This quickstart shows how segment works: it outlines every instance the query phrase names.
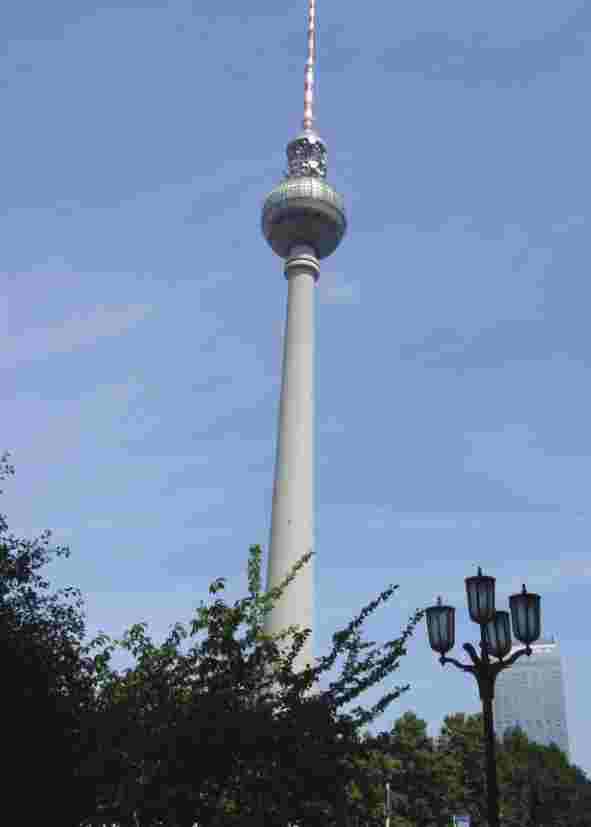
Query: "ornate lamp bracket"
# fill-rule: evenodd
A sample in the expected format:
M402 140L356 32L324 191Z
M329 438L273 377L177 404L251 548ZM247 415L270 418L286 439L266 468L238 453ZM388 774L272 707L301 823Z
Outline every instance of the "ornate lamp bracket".
M525 655L531 656L532 651L530 645L518 651L505 660L501 659L494 662L483 656L479 656L474 646L467 642L463 647L473 664L463 663L453 658L442 656L439 659L442 666L449 663L461 670L473 674L477 681L481 698L493 697L496 678L498 674L511 666L516 660Z

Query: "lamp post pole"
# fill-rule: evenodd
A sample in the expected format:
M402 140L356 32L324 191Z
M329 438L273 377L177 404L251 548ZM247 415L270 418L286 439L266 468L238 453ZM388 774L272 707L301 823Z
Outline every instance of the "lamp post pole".
M472 663L463 663L445 655L453 648L455 641L455 608L443 605L440 597L437 604L426 611L429 640L432 649L439 653L441 665L451 664L465 672L471 673L476 679L482 704L486 771L488 827L499 827L499 795L495 751L495 740L493 714L494 687L497 675L514 664L520 657L532 655L531 644L540 637L540 595L528 593L524 584L522 592L510 597L511 620L507 611L495 611L495 578L483 575L479 567L477 576L465 579L470 618L480 626L480 656L472 644L466 643L463 647ZM526 646L505 659L511 650L511 624L515 637Z
M493 718L493 703L494 685L493 681L486 681L480 684L479 688L483 712L483 720L485 747L486 771L487 803L488 818L490 827L499 827L499 797L495 750L496 750Z

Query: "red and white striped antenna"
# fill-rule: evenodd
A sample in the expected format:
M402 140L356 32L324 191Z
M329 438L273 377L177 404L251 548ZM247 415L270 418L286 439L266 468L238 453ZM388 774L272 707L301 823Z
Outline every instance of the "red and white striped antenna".
M304 131L313 131L314 114L313 110L314 102L314 76L316 52L316 0L309 0L308 23L308 54L305 68L304 91L304 112L303 125Z

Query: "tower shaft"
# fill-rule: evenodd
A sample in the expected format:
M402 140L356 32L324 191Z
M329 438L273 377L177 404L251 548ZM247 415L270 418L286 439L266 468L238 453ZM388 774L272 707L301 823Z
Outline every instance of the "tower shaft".
M288 282L287 314L284 341L282 380L272 509L267 588L273 588L279 584L303 555L313 550L314 538L314 326L315 282L320 271L314 249L298 245L286 261L285 272ZM298 572L266 619L265 630L267 634L279 633L296 623L301 629L313 627L313 568L311 559ZM313 662L313 643L310 635L293 666L298 670Z
M301 559L314 549L314 287L319 275L319 261L334 253L345 234L347 222L343 200L327 181L327 147L314 128L314 80L316 49L316 0L307 0L308 8L307 62L305 67L303 131L287 144L288 169L285 179L268 194L263 204L261 225L263 233L272 250L285 261L285 272L288 282L287 316L284 343L282 381L268 561L267 589L271 590L281 584ZM313 631L314 583L312 559L297 572L265 619L265 633L274 636L284 633L292 626ZM311 633L292 665L297 672L314 663Z

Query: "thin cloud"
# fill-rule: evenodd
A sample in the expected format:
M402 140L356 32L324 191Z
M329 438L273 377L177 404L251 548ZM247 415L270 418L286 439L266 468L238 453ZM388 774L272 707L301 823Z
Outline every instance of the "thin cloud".
M86 521L86 527L91 530L110 530L116 527L114 522L112 519L96 518L92 518Z
M330 272L325 274L321 273L319 285L320 289L320 299L322 304L335 305L346 305L359 304L360 300L360 286L359 282L353 281L347 281L341 274Z
M146 317L152 308L147 304L133 304L122 307L113 307L99 306L85 314L77 313L59 324L47 327L31 328L19 334L10 336L5 341L2 357L2 365L7 366L23 361L42 359L51 354L67 353L80 347L96 344L100 339L121 335L134 327Z
M497 578L496 589L497 607L507 603L509 595L521 592L524 581L529 591L538 592L543 596L567 592L573 587L591 579L591 566L587 559L574 557L562 560L556 565L550 565L545 561L534 562L521 560L513 561L511 565L514 569L525 573L506 578L494 572L485 569L485 574L496 574ZM439 588L445 596L446 602L452 605L462 605L465 601L465 591L454 588L447 590L445 581L440 581Z
M585 221L584 217L580 215L573 215L552 225L551 230L554 233L565 233L573 229L584 225Z
M319 429L321 433L332 434L343 434L345 431L345 425L333 416L326 420L320 424Z

